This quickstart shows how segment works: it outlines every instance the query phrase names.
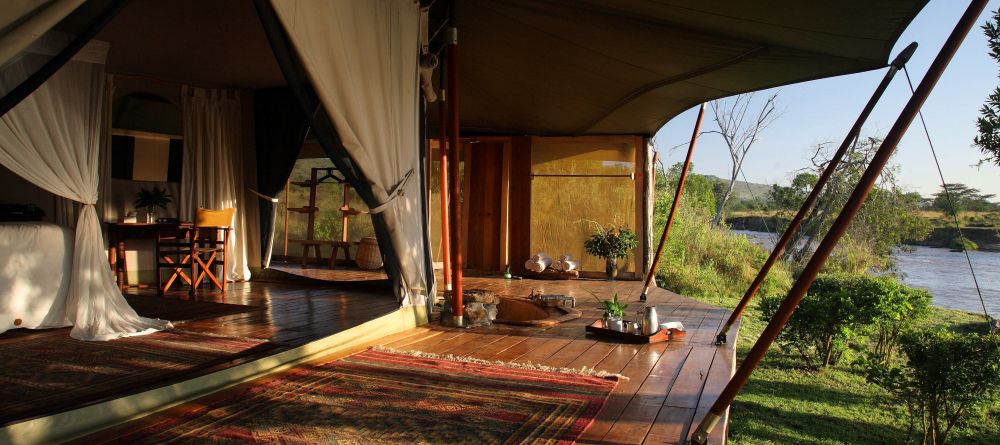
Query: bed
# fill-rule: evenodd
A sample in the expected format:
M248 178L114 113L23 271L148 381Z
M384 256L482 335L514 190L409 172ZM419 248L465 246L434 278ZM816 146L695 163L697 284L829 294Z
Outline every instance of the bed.
M69 285L74 233L68 229L51 223L35 222L0 223L0 333L13 328L46 328L70 326L65 317L66 298Z

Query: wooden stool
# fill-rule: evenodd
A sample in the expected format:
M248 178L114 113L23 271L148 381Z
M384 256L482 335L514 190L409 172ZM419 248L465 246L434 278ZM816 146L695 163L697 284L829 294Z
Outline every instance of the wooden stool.
M330 269L335 269L335 263L338 257L338 251L343 251L344 255L344 259L349 262L351 261L350 250L351 242L337 241L329 241L329 243L332 247L332 251L329 260L329 265Z
M321 246L329 242L322 240L290 240L289 242L301 244L302 246L302 254L300 258L301 267L305 269L309 256L309 250L313 248L316 261L322 263L322 259Z

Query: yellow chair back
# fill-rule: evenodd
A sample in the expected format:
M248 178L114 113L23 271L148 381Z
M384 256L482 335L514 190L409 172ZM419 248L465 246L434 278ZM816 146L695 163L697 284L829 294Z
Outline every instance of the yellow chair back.
M200 208L196 210L195 226L200 227L231 227L235 210L234 208L227 208L220 210L215 210Z

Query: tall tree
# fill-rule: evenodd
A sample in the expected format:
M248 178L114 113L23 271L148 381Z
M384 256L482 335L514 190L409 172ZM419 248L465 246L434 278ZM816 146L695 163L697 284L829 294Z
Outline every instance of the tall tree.
M947 183L947 194L943 188L934 194L930 202L930 208L941 211L950 216L957 216L958 213L964 211L991 211L998 210L999 205L991 201L996 195L982 193L979 189L973 188L960 183Z
M827 271L865 272L871 269L892 269L891 253L906 240L925 238L930 230L928 222L920 215L920 196L905 192L896 182L899 166L888 166L882 173L876 186L869 194L859 213L849 227L846 236L839 244L826 267ZM860 138L845 155L810 212L793 238L785 255L791 262L802 264L808 260L821 238L831 227L882 141L877 137ZM815 172L822 172L830 162L825 144L816 147L813 161Z
M720 224L724 212L725 206L731 195L745 159L752 146L757 142L761 132L777 119L781 115L776 109L777 92L770 95L757 109L754 99L755 93L750 93L736 96L732 98L713 101L711 105L718 131L709 131L705 133L717 133L722 136L730 154L731 164L730 178L722 194L718 197L716 211L713 221L714 226Z
M978 134L974 139L974 144L987 156L981 162L989 162L1000 165L1000 87L997 87L988 97L980 110L980 116L977 120ZM1000 63L1000 28L997 23L1000 19L1000 10L993 12L993 20L987 22L981 27L988 40L989 54L996 62Z

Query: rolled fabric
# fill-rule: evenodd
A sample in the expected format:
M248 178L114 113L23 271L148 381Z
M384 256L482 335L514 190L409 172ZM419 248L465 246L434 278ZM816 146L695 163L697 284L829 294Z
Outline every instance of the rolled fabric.
M556 270L559 271L564 271L563 266L564 262L560 260L557 260L553 262L551 267Z
M552 258L541 252L531 258L529 261L535 262L541 265L540 270L536 270L537 273L543 271L552 265ZM529 270L535 270L530 268L529 268Z
M577 262L569 260L560 261L562 268L558 270L565 271L570 271L575 270L580 266Z
M541 261L536 261L528 260L525 264L525 268L530 271L538 273L543 272L547 266Z

